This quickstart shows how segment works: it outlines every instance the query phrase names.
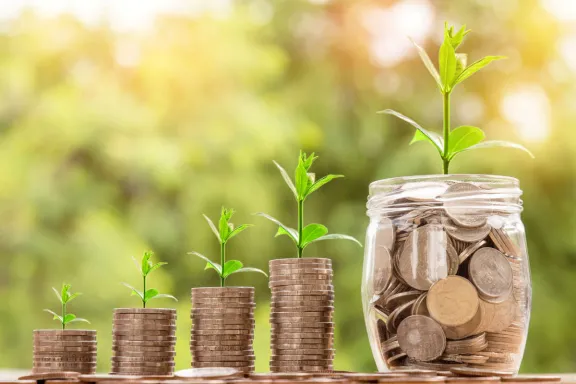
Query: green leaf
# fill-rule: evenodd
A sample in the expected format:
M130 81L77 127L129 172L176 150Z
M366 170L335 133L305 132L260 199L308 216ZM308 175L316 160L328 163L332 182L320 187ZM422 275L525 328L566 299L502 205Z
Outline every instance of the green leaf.
M466 67L467 65L467 54L461 53L457 53L456 56L456 64L455 77L459 76Z
M85 322L90 324L90 321L86 320L88 319L81 318L77 318L76 316L76 318L70 321L69 322L69 323L80 322Z
M256 268L246 267L247 268L242 268L235 271L229 274L230 275L236 273L240 273L253 272L260 273L268 277L268 276L265 272L260 269Z
M148 272L148 274L149 274L155 270L163 266L169 264L166 262L159 262L151 266Z
M469 126L460 126L450 132L449 141L448 155L448 159L452 158L458 153L465 150L470 147L479 143L485 139L485 135L483 131L477 127Z
M141 261L141 270L142 276L146 276L151 268L150 265L149 261L153 254L153 253L149 251L145 251Z
M444 144L442 138L438 134L429 131L425 129L418 124L414 121L406 116L400 113L390 109L385 110L377 112L379 113L390 114L408 123L414 127L426 137L428 141L434 145L440 153L442 153Z
M212 221L207 215L203 214L204 217L208 223L211 229L216 236L220 244L221 242L222 244L222 240L218 231L218 230L215 225Z
M428 137L424 135L421 131L417 130L416 130L413 138L409 145L411 145L417 142L427 142L433 145L440 155L443 156L443 149L444 141L442 137L438 134L434 132L429 132L434 139L434 141L432 140ZM442 149L438 147L437 148L436 142L437 142L441 143L442 147Z
M71 313L65 315L63 320L63 324L67 324L73 321L77 317L73 314L69 314Z
M345 176L343 175L326 175L318 180L312 184L306 193L306 197L320 188L324 185L337 178L342 178Z
M517 149L526 152L530 157L535 158L531 151L530 151L522 145L511 142L505 141L492 140L490 141L485 141L467 148L463 151L487 148L502 147Z
M68 298L67 303L71 302L72 300L81 295L83 294L78 292L76 293L70 294Z
M227 277L231 274L240 269L243 267L243 263L237 260L229 260L224 264L223 271L223 276L221 276L225 278Z
M171 299L175 301L178 301L178 299L172 295L166 294L158 294L152 298L154 299L167 298Z
M64 283L62 287L61 294L61 298L63 303L67 303L69 298L69 290L71 287L71 285L70 284L66 284Z
M229 222L235 211L232 209L228 209L222 206L221 215L219 221L219 231L221 243L226 243L227 239L228 240L231 229L229 225Z
M52 287L52 289L57 297L62 304L62 297L61 295L56 288Z
M448 34L450 43L454 49L455 50L457 49L462 42L464 37L470 32L470 30L466 30L466 25L463 25L460 29L455 35L453 32L453 27L449 27ZM447 27L447 23L445 23L445 30Z
M424 49L413 41L411 38L409 38L416 48L421 59L425 66L436 82L439 88L442 89L442 84L439 73L438 72L431 60Z
M456 77L453 83L452 87L462 82L475 73L492 62L498 60L505 59L505 56L487 56L475 62L466 68L460 73L458 77Z
M157 296L159 293L157 289L151 288L147 290L146 291L144 295L144 302L146 302Z
M309 187L310 181L307 170L302 162L297 167L295 171L295 176L297 195L297 200L303 200Z
M207 262L206 269L212 268L213 269L217 272L219 276L222 276L222 267L217 263L211 261L210 259L203 255L197 252L190 252L187 254L192 255L194 255L202 259Z
M456 70L456 58L454 49L446 35L445 39L440 48L439 53L439 64L440 74L442 85L442 90L446 93L450 91L452 86Z
M57 314L54 312L48 309L44 309L44 311L50 313L52 316L53 314L53 320L59 320L62 324L63 320L62 317Z
M293 183L285 169L279 165L276 161L273 161L273 162L279 170L284 180L289 187L292 192L293 192L294 196L297 200L298 195L296 189L296 188Z
M303 248L311 242L327 234L328 230L324 225L312 223L304 227L302 233L302 239L301 244Z
M293 237L292 233L287 232L283 227L278 227L278 230L274 237L285 235L291 238L296 245L297 245L296 239ZM297 233L295 229L296 235L297 237Z
M246 229L253 226L252 224L242 224L233 230L230 234L227 240L228 241Z
M132 286L126 283L122 283L122 284L132 290L131 295L134 295L140 297L143 301L144 297L143 293Z
M339 234L328 234L316 239L310 243L327 240L347 240L352 241L356 243L360 246L362 247L362 245L358 240L351 236Z
M254 214L265 218L266 218L276 224L281 228L282 228L284 232L280 234L287 234L297 245L298 243L298 233L296 230L285 225L276 219L262 212ZM280 231L276 234L277 237L280 233Z

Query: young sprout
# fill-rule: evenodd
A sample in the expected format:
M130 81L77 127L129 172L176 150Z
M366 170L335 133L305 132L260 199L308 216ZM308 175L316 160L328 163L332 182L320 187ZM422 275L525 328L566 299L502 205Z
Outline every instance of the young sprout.
M138 270L141 274L143 279L143 290L141 291L126 283L122 283L132 291L132 295L138 296L142 302L143 308L146 308L147 302L153 299L164 298L169 298L178 301L174 296L166 294L160 294L158 290L153 288L147 289L147 278L150 273L168 263L165 262L159 262L155 264L150 260L154 253L150 251L145 251L140 264L133 256L133 260Z
M315 242L324 240L341 239L353 241L362 247L360 242L351 236L339 234L328 234L328 229L323 225L314 223L304 226L304 202L311 194L334 179L344 177L343 175L328 175L316 180L314 174L309 172L313 163L317 158L313 153L309 156L302 152L300 152L298 163L295 172L295 182L293 183L288 174L279 164L274 161L274 163L279 170L284 180L292 192L297 202L298 216L298 222L297 229L290 228L274 218L264 213L256 213L258 215L266 218L279 226L276 236L286 235L293 241L297 248L297 254L298 258L302 258L304 248Z
M43 310L53 315L53 319L59 321L62 326L62 330L65 330L67 324L75 322L84 322L89 323L89 321L85 319L76 317L75 315L67 312L67 304L75 298L82 294L80 293L71 293L70 291L71 285L69 284L63 283L62 288L60 293L56 288L52 288L54 292L58 298L61 304L61 316L52 311L48 309Z
M253 272L261 273L267 276L265 272L259 269L255 268L244 267L242 262L235 260L226 261L226 246L229 240L253 225L249 224L243 224L235 228L230 220L235 211L233 209L229 209L222 207L218 228L214 224L208 216L203 215L219 242L220 246L220 264L213 262L205 256L197 252L189 252L188 254L194 255L202 259L207 262L205 269L214 269L220 277L220 286L224 287L227 278L231 275L236 273Z
M450 97L455 86L459 84L492 62L506 57L502 56L487 56L467 66L467 54L456 52L465 37L470 31L464 26L456 32L445 23L444 34L444 40L439 51L439 73L423 48L413 42L424 64L434 79L443 98L443 135L427 130L411 119L396 111L388 109L379 112L393 115L416 128L415 136L410 144L421 141L428 142L434 146L442 159L444 174L448 174L450 163L457 154L474 149L497 147L507 147L521 150L534 157L530 151L521 145L511 142L494 140L484 141L485 133L479 128L472 126L464 125L451 130L450 123Z

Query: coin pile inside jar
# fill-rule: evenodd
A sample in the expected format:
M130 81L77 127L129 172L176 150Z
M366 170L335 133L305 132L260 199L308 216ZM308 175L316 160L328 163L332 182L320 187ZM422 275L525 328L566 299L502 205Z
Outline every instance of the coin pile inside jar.
M518 358L524 347L527 329L529 286L526 253L513 239L515 228L507 223L508 214L503 210L500 196L490 197L490 192L486 187L464 182L423 182L403 186L398 193L403 196L388 206L395 212L380 219L374 246L374 297L371 302L373 316L379 335L382 356L389 367L409 367L447 371L453 368L466 367L490 370L513 371L518 370Z
M34 336L33 359L33 373L39 373L69 371L85 374L91 374L95 372L96 368L97 346L96 335L96 331L92 330L34 330Z
M253 347L254 327L255 291L253 287L217 287L213 288L192 288L192 323L191 342L190 346L193 359L192 364L193 368L224 367L236 368L247 373L254 371L255 357Z
M272 330L271 341L271 355L270 368L272 372L323 372L332 370L335 351L333 347L334 330L333 315L334 290L332 283L332 267L330 259L318 258L308 259L280 259L270 261L270 280L269 285L272 292L270 321Z
M111 373L126 375L151 375L156 376L171 375L174 371L176 316L176 309L139 309L130 308L126 309L115 309L113 321L113 355L111 359Z

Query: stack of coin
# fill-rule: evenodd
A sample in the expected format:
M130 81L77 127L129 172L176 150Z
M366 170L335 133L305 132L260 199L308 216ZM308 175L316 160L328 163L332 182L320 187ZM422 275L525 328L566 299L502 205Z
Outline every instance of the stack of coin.
M526 339L530 296L530 288L527 255L515 207L509 207L498 190L492 191L489 187L466 182L449 181L410 183L392 192L397 200L377 204L385 204L390 214L380 218L367 250L373 261L368 297L372 297L368 307L370 331L377 339L375 346L384 362L391 368L409 367L447 371L462 366L485 369L517 372Z
M96 371L97 350L96 331L92 330L34 330L34 337L33 362L33 373L40 373L70 371L86 374L92 374Z
M334 291L332 283L332 267L330 259L318 258L308 259L279 259L270 261L270 280L269 285L272 291L271 312L270 322L272 327L270 368L272 372L324 372L333 370L334 348L334 330L333 315Z
M113 355L111 359L112 364L111 373L123 375L137 375L158 376L171 375L174 371L176 316L176 309L125 308L114 310L113 329Z
M192 303L192 327L191 338L192 368L224 367L234 368L249 373L254 371L255 357L253 347L254 327L255 291L253 287L216 287L212 288L193 288L191 293Z

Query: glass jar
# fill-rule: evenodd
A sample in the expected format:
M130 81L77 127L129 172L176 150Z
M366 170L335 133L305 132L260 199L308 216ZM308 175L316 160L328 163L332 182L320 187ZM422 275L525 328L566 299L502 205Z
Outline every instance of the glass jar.
M420 369L460 372L480 370L517 374L524 351L531 308L531 286L525 232L520 216L522 209L521 192L517 178L479 175L446 175L396 178L371 183L367 207L370 223L367 230L362 287L363 308L371 347L379 370Z

